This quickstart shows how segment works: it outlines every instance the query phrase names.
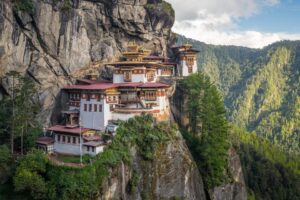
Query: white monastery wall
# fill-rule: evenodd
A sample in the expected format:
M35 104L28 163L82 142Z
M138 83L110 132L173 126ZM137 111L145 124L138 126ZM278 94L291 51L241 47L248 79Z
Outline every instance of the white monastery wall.
M105 113L105 104L103 99L100 101L95 100L97 99L90 99L89 101L85 99L81 99L80 110L81 125L86 128L94 129L99 130L105 130L105 127L107 123L105 120L105 115L107 115L107 113ZM87 105L87 109L85 112L84 107L85 103ZM95 113L94 106L95 105L97 105L97 110ZM99 108L101 104L102 106L102 110L100 113ZM92 105L92 108L90 112L89 107L89 106Z
M124 83L124 75L122 74L113 74L113 83Z
M115 113L117 112L113 113L113 120L119 120L126 121L131 118L136 116L140 116L142 114L138 113Z

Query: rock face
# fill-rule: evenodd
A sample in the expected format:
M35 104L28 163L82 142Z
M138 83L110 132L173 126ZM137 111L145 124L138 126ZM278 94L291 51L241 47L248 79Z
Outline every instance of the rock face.
M232 147L229 152L229 169L233 179L233 183L230 183L213 189L212 199L217 200L247 200L247 192L241 165L239 156L238 155L234 149Z
M182 138L180 136L180 139L169 142L156 150L155 159L153 162L148 161L144 161L139 157L137 155L133 148L132 152L134 159L132 167L121 165L118 169L111 173L112 174L108 180L104 183L103 188L104 193L100 199L154 199L171 199L206 200L202 179L198 171L197 167L190 154L189 151ZM133 180L134 173L141 174L134 190L130 194L128 191L128 183Z
M160 0L153 1L141 0L67 0L63 1L43 0L32 0L35 9L31 11L18 11L10 0L1 0L0 5L0 77L2 79L1 84L8 92L11 86L11 81L5 76L9 71L14 70L31 77L35 80L39 88L39 94L40 100L43 106L43 112L40 117L45 121L49 121L54 103L61 86L65 85L72 82L74 73L81 68L86 66L95 61L99 61L103 62L111 60L120 55L121 50L125 49L128 42L135 42L153 50L153 53L160 54L166 54L167 43L170 36L171 30L174 20L174 12Z

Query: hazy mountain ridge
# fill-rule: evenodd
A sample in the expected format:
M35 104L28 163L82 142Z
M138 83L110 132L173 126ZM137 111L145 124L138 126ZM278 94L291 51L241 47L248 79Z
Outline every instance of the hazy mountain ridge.
M286 41L278 42L261 49L252 49L243 47L231 46L220 46L208 45L198 41L178 36L178 43L183 43L187 42L192 43L195 47L201 51L198 58L199 69L209 75L219 88L223 95L229 119L240 127L244 127L249 131L254 131L259 135L270 140L274 143L282 146L287 150L298 154L300 150L299 145L300 138L299 134L300 128L300 120L298 112L300 107L300 101L299 97L300 91L300 71L299 67L300 63L300 41Z

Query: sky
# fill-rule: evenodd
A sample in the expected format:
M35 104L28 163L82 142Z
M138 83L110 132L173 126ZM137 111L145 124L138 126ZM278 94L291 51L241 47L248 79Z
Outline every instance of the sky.
M244 46L254 48L261 48L277 41L286 40L300 40L300 0L165 0L171 3L175 11L176 20L172 31L209 44L224 45L233 45Z

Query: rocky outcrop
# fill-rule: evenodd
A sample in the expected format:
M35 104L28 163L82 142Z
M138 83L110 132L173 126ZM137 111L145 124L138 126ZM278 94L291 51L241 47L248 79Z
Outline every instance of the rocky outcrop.
M40 101L43 106L43 112L40 117L45 121L49 120L57 94L62 86L71 83L77 70L88 65L92 62L97 61L105 62L114 59L126 46L128 42L133 41L153 50L154 54L166 54L167 45L174 19L174 13L160 0L147 2L147 0L71 0L58 1L48 0L27 0L23 2L32 1L34 6L34 10L22 11L18 11L10 0L2 0L0 6L0 76L3 87L8 91L11 87L11 80L5 76L10 71L15 70L24 75L30 76L37 84L39 88L39 95Z
M117 169L111 173L111 175L103 185L103 189L104 193L100 199L155 199L172 199L205 200L206 198L204 190L203 182L196 165L192 158L186 145L180 135L179 138L171 141L166 144L160 146L156 151L154 161L145 161L140 158L134 149L132 149L133 163L131 167L122 165ZM129 182L133 180L137 173L138 175L138 180L133 189L129 190Z
M217 187L213 189L212 199L217 200L247 200L247 191L245 183L243 174L240 160L239 156L233 148L232 147L229 151L229 168L228 166L232 179L233 179L232 183L230 183Z

